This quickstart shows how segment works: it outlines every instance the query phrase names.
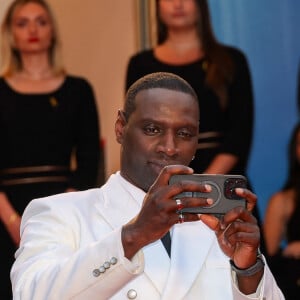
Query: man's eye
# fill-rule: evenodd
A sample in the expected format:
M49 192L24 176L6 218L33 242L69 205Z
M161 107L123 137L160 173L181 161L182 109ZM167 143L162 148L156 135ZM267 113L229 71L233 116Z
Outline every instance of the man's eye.
M193 136L190 132L186 131L179 131L178 134L178 136L185 138L189 138Z
M158 133L161 131L156 127L145 127L144 130L145 133L149 135L153 135Z

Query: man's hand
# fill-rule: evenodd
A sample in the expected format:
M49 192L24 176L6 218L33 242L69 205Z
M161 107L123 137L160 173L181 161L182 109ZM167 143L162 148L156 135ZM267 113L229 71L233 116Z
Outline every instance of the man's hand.
M246 269L252 266L256 263L259 245L260 243L260 231L255 218L251 213L256 203L257 199L256 195L246 189L237 188L235 191L240 196L246 199L247 203L247 208L237 207L226 213L222 219L220 220L213 216L203 214L199 217L205 224L215 231L219 244L224 253L230 258L239 269ZM253 275L248 277L238 276L239 289L245 294L250 294L255 292L263 274L263 268L262 270Z
M169 180L172 175L179 174L192 174L193 170L188 167L180 165L170 165L165 167L164 167L157 179L151 187L146 195L141 209L138 215L122 228L122 240L125 253L125 256L130 259L140 249L146 245L159 239L166 234L169 229L179 221L178 208L175 199L177 195L185 191L211 192L211 187L194 181L185 181L179 182L169 185ZM210 204L211 199L186 197L181 199L183 207L189 207L204 206ZM200 219L197 214L184 214L184 222L196 221Z
M203 222L213 230L215 231L221 248L225 254L233 260L236 266L242 269L247 268L254 264L255 264L258 249L260 241L260 231L255 218L251 213L258 198L253 193L246 189L237 188L236 193L247 200L247 208L237 207L231 210L220 220L213 216L202 214L200 217Z

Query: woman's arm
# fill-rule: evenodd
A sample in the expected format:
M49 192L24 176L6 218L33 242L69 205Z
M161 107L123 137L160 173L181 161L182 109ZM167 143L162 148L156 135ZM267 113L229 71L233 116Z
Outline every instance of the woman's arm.
M232 170L236 164L238 160L238 157L230 154L221 153L223 154L218 154L213 160L205 171L204 173L211 174L226 174L230 172L230 170Z
M17 246L19 245L20 239L20 225L21 219L19 215L10 203L9 200L4 192L0 192L0 219L1 221L4 225L9 234L16 245Z
M97 182L100 154L100 129L98 112L95 98L92 86L85 80L83 80L78 83L77 91L80 98L78 102L79 103L77 125L76 139L75 143L76 149L75 153L76 169L73 174L70 189L81 190L95 187Z
M266 246L266 248L268 255L273 256L279 251L281 242L284 237L285 230L287 219L287 203L285 195L282 191L272 196L269 201L266 212L265 217L263 228Z

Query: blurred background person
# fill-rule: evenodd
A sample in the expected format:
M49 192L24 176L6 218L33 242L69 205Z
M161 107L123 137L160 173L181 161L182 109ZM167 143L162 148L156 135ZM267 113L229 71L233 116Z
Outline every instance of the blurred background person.
M1 250L0 261L0 299L11 299L11 288L9 274L15 250L19 242L19 233L20 217L28 202L35 198L68 191L85 189L95 186L98 174L100 143L100 133L97 110L92 86L86 79L69 75L64 69L60 52L60 41L55 19L48 4L42 0L16 0L11 3L4 17L1 29L2 61L0 83L0 135L1 139L0 156L0 229Z
M190 166L198 173L240 174L247 176L246 171L251 146L254 116L252 84L247 60L243 52L235 48L221 44L216 39L212 28L207 0L156 0L156 22L157 44L154 48L145 50L133 55L129 60L126 75L125 90L139 78L149 73L163 71L174 73L180 76L190 83L197 94L200 108L200 121L198 147L195 157ZM258 211L256 207L253 214L260 220Z
M277 281L287 299L295 300L300 298L300 122L295 127L290 140L288 155L288 162L289 166L287 179L282 189L274 194L270 199L266 211L264 223L264 231L266 248L269 259L270 266Z
M156 0L157 22L157 46L149 50L145 50L132 56L128 64L126 82L126 90L136 80L146 74L159 71L168 71L179 75L189 82L197 93L201 110L200 115L200 133L197 153L191 165L197 173L226 173L245 174L246 167L252 139L253 111L253 100L251 83L248 65L245 56L240 50L220 44L216 39L213 33L209 13L207 0Z

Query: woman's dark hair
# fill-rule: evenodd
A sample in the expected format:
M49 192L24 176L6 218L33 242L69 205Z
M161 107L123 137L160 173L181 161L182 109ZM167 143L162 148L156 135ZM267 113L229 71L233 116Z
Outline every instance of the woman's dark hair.
M228 95L227 87L232 81L234 73L234 64L231 57L224 46L219 43L216 39L212 28L207 0L194 0L197 6L199 11L198 34L199 39L201 40L203 49L205 54L206 62L204 65L206 70L206 85L213 89L216 94L219 98L222 106L225 107L227 104L227 93ZM162 44L167 38L167 27L161 20L158 9L160 0L156 0L157 43Z
M286 182L283 188L283 190L291 189L291 188L295 190L295 196L296 202L299 206L300 200L300 160L297 154L297 149L299 141L298 142L298 137L300 130L300 121L295 127L292 133L291 138L288 149L288 177Z

